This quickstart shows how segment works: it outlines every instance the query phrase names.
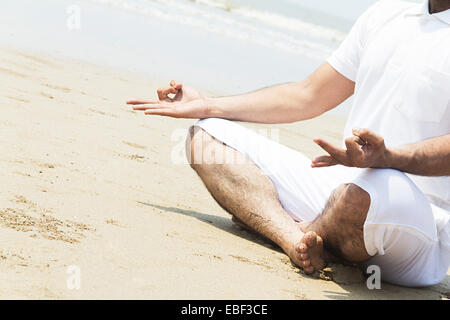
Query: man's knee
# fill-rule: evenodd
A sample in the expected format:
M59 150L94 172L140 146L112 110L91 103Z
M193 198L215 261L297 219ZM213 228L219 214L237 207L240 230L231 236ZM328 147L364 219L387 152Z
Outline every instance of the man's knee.
M188 131L188 135L187 135L185 147L186 147L186 154L187 160L191 167L195 169L194 161L196 157L202 153L202 149L203 133L204 131L200 128L196 126L191 126Z
M186 152L187 160L191 167L196 170L201 166L205 164L211 164L215 163L214 156L217 152L214 138L208 134L205 130L197 126L190 126L186 140Z
M363 231L364 225L370 205L370 196L365 190L352 183L339 186L333 194L334 200L332 211L334 230L332 237L333 246L342 257L351 262L361 262L370 258L365 248Z
M334 194L335 200L343 210L338 210L338 214L344 217L351 219L362 220L364 221L371 203L370 195L365 190L358 186L352 183L350 183L341 185L335 190Z
M248 158L243 154L230 147L221 141L216 139L203 129L197 126L190 127L186 141L186 151L187 159L192 168L197 171L200 168L210 165L235 165L248 164L249 162Z

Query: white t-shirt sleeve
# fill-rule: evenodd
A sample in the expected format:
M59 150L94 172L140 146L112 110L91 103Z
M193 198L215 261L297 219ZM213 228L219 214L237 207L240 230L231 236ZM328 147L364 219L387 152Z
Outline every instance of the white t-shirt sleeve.
M382 1L380 1L373 5L365 12L360 16L345 39L338 48L326 61L336 70L347 78L355 82L360 64L361 55L368 36L368 20L374 16L376 10Z

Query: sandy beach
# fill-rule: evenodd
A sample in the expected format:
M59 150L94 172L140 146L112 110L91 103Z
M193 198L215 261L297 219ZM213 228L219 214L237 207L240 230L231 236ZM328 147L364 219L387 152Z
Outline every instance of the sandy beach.
M216 204L188 165L174 162L173 155L182 151L182 134L194 121L147 117L131 110L123 102L130 97L154 97L156 88L165 83L121 70L110 69L79 61L59 58L38 53L13 50L3 47L0 51L0 146L0 173L3 182L0 186L0 298L37 299L340 299L440 299L450 296L450 276L439 285L421 289L404 288L383 283L381 290L368 290L361 272L357 268L333 265L324 272L308 277L292 266L288 258L273 245L258 236L233 225L229 215ZM311 156L321 152L310 140L319 135L334 142L340 141L343 121L327 115L318 119L301 123L263 128L279 129L280 141ZM68 284L73 268L79 269L80 287L75 289Z

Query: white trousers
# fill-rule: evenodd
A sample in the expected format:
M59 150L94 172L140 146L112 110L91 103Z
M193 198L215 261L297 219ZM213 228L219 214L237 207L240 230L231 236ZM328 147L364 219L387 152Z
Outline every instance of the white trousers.
M295 220L311 222L321 214L333 190L343 183L354 183L370 194L371 202L364 226L364 239L366 250L372 257L366 264L380 267L382 280L399 285L416 287L432 285L441 282L446 275L450 264L450 212L431 204L428 199L404 173L390 169L362 169L337 166L322 168L310 168L311 160L298 152L264 137L234 122L222 119L212 118L198 121L196 125L217 139L246 156L262 170L272 181L278 193L279 199L283 207Z

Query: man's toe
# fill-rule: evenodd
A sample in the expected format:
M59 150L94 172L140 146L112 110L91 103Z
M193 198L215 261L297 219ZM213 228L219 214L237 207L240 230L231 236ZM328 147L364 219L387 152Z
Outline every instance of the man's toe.
M305 235L305 243L306 243L308 247L316 247L317 245L317 234L315 232L311 231Z
M309 267L307 267L303 269L306 274L310 274L314 272L315 271L313 267L311 266Z
M306 253L308 249L307 245L303 243L301 243L296 247L296 251L299 253Z

